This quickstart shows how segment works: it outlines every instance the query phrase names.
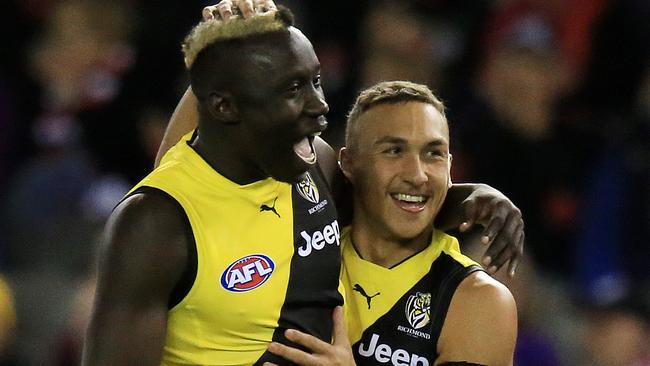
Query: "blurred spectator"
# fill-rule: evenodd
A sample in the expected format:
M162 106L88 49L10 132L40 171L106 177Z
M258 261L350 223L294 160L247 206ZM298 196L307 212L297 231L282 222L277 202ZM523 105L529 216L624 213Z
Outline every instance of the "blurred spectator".
M586 297L590 302L584 305L583 309L586 319L585 346L588 356L587 360L588 364L596 366L650 366L650 310L647 303L648 299L647 293L635 292L631 290L627 292L621 297L613 301L607 299Z
M571 245L576 225L576 217L580 202L580 182L588 149L584 144L585 137L572 126L564 123L556 115L556 104L566 91L566 71L564 57L558 45L556 35L544 13L535 9L529 9L513 19L505 17L504 24L488 24L488 28L500 29L486 46L486 58L474 92L456 97L449 112L452 130L455 167L453 174L457 181L484 181L504 191L523 211L526 223L527 248L544 271L548 270L568 274L572 259ZM498 15L491 19L496 22L502 19Z
M53 365L60 366L75 366L80 364L85 334L90 320L96 285L96 277L93 270L90 275L84 278L82 282L78 284L74 294L73 300L69 307L66 323L54 347Z
M366 18L363 31L364 62L361 70L361 86L367 86L382 80L408 80L420 83L429 83L436 66L433 50L429 47L431 34L428 30L422 18L411 11L403 4L396 2L381 2L375 6Z
M581 219L581 228L576 243L576 251L581 258L577 263L577 280L581 286L588 287L604 278L618 278L635 283L650 283L650 250L646 241L650 234L650 140L650 24L647 20L650 16L650 2L627 0L613 2L606 10L594 31L594 47L583 86L569 102L572 106L567 114L574 124L586 124L593 130L597 147L590 159L591 172L584 186L587 193Z
M119 172L135 179L146 165L133 130L135 117L124 103L124 76L133 66L137 55L131 40L133 24L132 13L126 1L103 2L92 0L65 0L55 4L46 26L32 49L31 60L33 75L42 88L39 107L40 115L36 119L32 129L37 146L43 146L43 136L55 126L58 132L68 138L67 144L74 143L90 154L93 164L103 171Z

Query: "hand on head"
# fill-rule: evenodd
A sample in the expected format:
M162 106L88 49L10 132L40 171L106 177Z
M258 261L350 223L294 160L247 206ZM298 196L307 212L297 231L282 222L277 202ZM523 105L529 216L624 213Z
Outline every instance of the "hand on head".
M246 19L254 17L256 15L278 10L273 0L223 0L215 5L205 7L202 12L203 20L205 21L214 19L226 21L241 16Z

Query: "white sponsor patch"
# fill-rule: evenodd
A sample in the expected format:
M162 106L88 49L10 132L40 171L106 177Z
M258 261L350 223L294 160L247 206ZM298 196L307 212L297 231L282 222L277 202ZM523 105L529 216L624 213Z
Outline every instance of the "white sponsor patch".
M360 343L357 351L359 355L369 358L373 358L378 362L384 364L388 364L396 366L429 366L429 362L427 358L420 356L416 354L412 354L405 350L399 348L393 349L390 345L379 343L379 335L373 333L370 342L367 346L362 343Z
M300 234L304 241L304 244L298 248L298 254L302 257L308 257L314 250L317 251L321 250L328 244L335 244L340 247L340 232L337 220L334 220L331 224L325 225L322 230L317 230L310 234L303 230Z

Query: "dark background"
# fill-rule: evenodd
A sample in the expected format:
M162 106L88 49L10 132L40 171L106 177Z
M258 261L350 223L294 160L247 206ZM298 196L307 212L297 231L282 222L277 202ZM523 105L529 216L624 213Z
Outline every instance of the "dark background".
M485 182L503 191L522 209L527 228L526 260L514 282L501 277L516 296L521 320L516 365L649 365L650 339L648 301L650 277L650 61L650 2L642 0L561 0L279 1L291 7L300 27L312 41L322 64L324 89L331 109L326 140L341 147L345 116L358 90L380 80L405 79L428 84L445 103L452 133L453 175L456 182ZM92 300L95 248L105 219L121 196L149 171L167 121L188 83L179 47L184 36L199 19L205 1L8 0L0 4L2 43L0 61L0 274L0 365L75 365ZM480 258L481 249L469 247L469 253Z

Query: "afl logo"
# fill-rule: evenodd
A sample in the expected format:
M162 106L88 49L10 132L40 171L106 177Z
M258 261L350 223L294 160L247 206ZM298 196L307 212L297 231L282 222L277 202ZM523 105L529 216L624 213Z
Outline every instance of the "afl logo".
M223 273L221 277L221 284L224 289L233 292L244 292L252 290L262 285L270 278L275 267L274 262L267 256L260 254L254 254L242 258L231 264Z
M408 300L406 306L406 316L409 323L413 329L418 329L422 328L428 324L430 320L430 313L431 293L422 293L418 292L414 295L411 295Z
M309 172L307 172L302 180L296 183L296 188L299 194L305 199L315 204L319 203L319 193L317 188Z

